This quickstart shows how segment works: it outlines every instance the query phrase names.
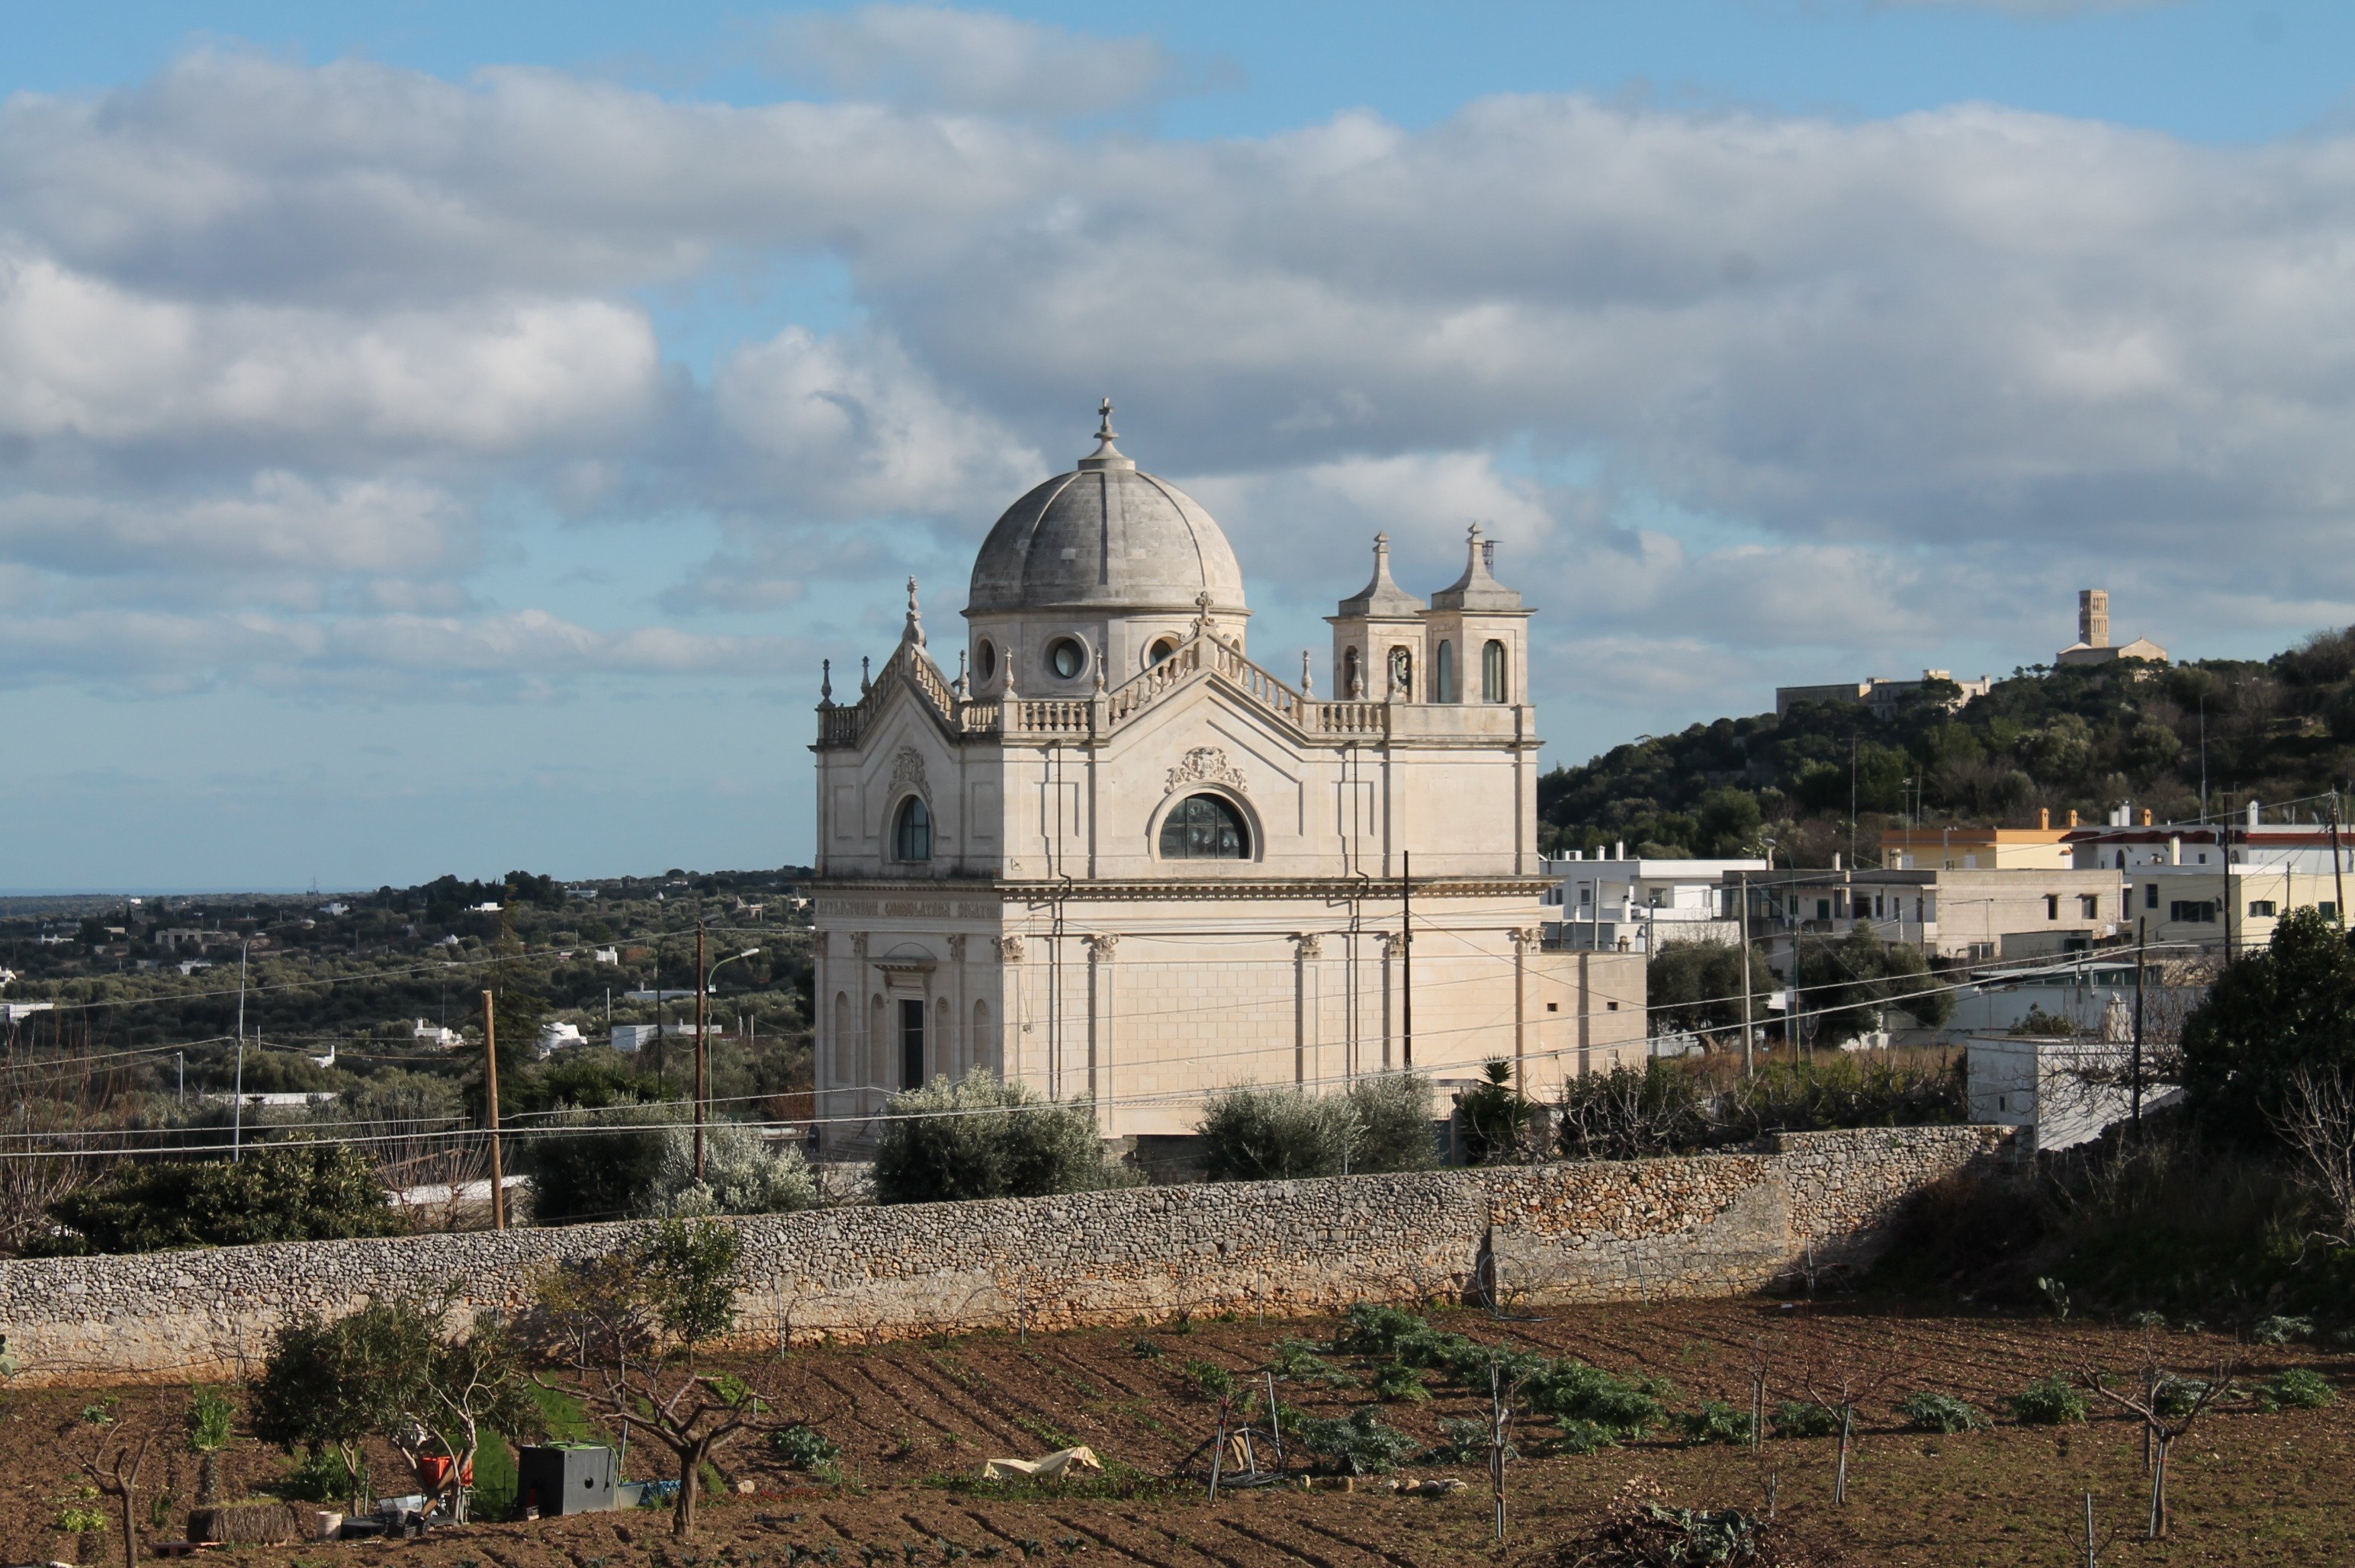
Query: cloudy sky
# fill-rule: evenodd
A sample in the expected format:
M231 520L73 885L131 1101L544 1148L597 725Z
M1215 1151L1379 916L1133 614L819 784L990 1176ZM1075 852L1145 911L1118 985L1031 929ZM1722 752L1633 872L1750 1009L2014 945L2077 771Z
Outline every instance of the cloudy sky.
M954 637L973 548L1008 500L1084 451L1097 398L1115 400L1125 448L1221 518L1250 577L1261 661L1291 671L1336 598L1360 586L1369 536L1391 531L1410 588L1447 581L1475 518L1502 540L1498 570L1540 607L1539 698L1552 761L1770 701L1774 683L2036 663L2073 637L2075 589L2108 585L2118 627L2190 656L2261 654L2355 613L2355 6L2326 0L1462 0L1448 4L863 5L773 14L704 4L217 4L123 3L11 10L0 38L0 778L5 888L344 887L527 867L570 875L783 864L810 853L809 741L819 661L888 652L911 570L938 641Z

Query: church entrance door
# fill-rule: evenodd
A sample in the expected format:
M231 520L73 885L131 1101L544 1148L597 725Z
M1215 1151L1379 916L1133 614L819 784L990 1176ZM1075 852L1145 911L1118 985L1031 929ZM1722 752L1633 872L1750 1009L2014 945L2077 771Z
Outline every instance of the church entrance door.
M902 999L900 1003L902 1088L911 1090L922 1087L926 1080L925 1024L926 1007L922 999Z

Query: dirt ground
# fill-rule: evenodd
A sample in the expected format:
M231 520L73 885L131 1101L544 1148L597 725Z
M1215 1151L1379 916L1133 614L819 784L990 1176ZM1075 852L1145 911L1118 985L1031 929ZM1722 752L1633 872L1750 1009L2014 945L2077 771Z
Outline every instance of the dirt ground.
M639 1511L453 1529L418 1541L218 1550L237 1568L326 1568L392 1558L410 1568L700 1568L704 1565L1089 1560L1169 1568L1308 1563L1317 1568L1553 1561L1552 1548L1584 1537L1630 1483L1681 1506L1764 1511L1771 1477L1784 1562L1939 1565L2083 1563L2083 1494L2094 1493L2105 1563L2341 1563L2355 1561L2355 1403L2267 1414L2237 1409L2207 1417L2175 1450L2172 1538L2156 1544L2139 1539L2145 1492L2138 1427L2098 1409L2092 1424L1937 1436L1905 1430L1893 1406L1917 1388L1957 1394L1990 1410L2032 1378L2095 1365L2122 1373L2139 1364L2147 1335L2113 1326L1742 1301L1556 1312L1535 1320L1500 1320L1473 1310L1433 1313L1436 1327L1672 1381L1679 1409L1709 1397L1748 1408L1753 1362L1764 1361L1773 1401L1831 1388L1844 1374L1869 1390L1845 1507L1832 1504L1833 1439L1768 1439L1761 1452L1653 1441L1586 1456L1533 1457L1511 1465L1509 1539L1494 1543L1484 1467L1407 1465L1412 1477L1458 1476L1471 1485L1444 1498L1403 1498L1368 1479L1350 1491L1273 1488L1205 1499L1200 1483L1167 1478L1211 1432L1213 1410L1184 1371L1191 1359L1253 1373L1279 1338L1330 1339L1331 1322L1227 1322L808 1349L740 1369L843 1447L840 1483L818 1483L777 1463L756 1438L722 1452L721 1469L759 1491L709 1499L696 1541L673 1543L666 1512ZM113 1499L92 1499L67 1438L91 1394L19 1391L0 1421L0 1562L119 1563ZM2243 1348L2216 1334L2157 1335L2171 1369L2198 1377L2237 1357L2243 1382L2304 1365L2342 1382L2355 1359L2309 1347ZM144 1481L173 1496L147 1539L178 1538L196 1467L176 1439L185 1390L135 1390L120 1393L123 1430L151 1421L166 1432ZM969 1484L986 1456L1033 1455L1071 1443L1086 1443L1114 1465L1112 1479L1018 1497ZM1440 1439L1439 1417L1485 1413L1487 1404L1435 1378L1433 1403L1383 1406L1386 1420L1427 1443ZM225 1497L261 1491L284 1475L286 1459L241 1435L225 1462ZM1283 1401L1316 1414L1342 1414L1371 1396L1284 1383ZM103 1509L110 1529L76 1540L55 1528L65 1509ZM663 1474L643 1443L630 1456L634 1478ZM389 1452L376 1460L379 1476L400 1473Z

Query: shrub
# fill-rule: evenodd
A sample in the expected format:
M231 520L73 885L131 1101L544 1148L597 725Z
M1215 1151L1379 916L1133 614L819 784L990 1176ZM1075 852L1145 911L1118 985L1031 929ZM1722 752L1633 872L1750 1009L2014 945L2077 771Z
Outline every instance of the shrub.
M2275 1315L2261 1319L2252 1329L2251 1338L2254 1343L2274 1346L2312 1339L2315 1330L2312 1319L2305 1317Z
M1393 1362L1376 1369L1370 1380L1370 1387L1378 1399L1385 1403L1425 1403L1432 1398L1423 1372L1413 1368Z
M1458 1360L1479 1352L1482 1348L1464 1335L1433 1329L1427 1327L1401 1335L1392 1345L1391 1353L1401 1364L1453 1373Z
M816 1429L806 1424L797 1423L772 1432L768 1441L774 1456L792 1468L814 1472L828 1472L841 1455L840 1446Z
M549 1117L520 1143L518 1166L531 1178L534 1221L544 1225L583 1223L645 1216L660 1186L670 1129L692 1118L692 1108L680 1102L643 1102L626 1096L613 1104L597 1108L567 1110Z
M1990 1425L1984 1413L1956 1396L1928 1391L1919 1391L1908 1396L1899 1406L1900 1413L1913 1430L1951 1435L1982 1430Z
M1345 1418L1297 1417L1289 1433L1296 1443L1317 1457L1319 1469L1331 1474L1363 1475L1387 1473L1419 1445L1382 1421L1378 1406L1369 1404L1359 1408Z
M1334 1386L1350 1386L1358 1381L1352 1374L1325 1360L1316 1353L1317 1348L1308 1340L1289 1338L1277 1342L1272 1351L1269 1369L1280 1377L1293 1381Z
M1368 1174L1430 1169L1438 1164L1430 1080L1417 1073L1402 1072L1363 1078L1351 1084L1344 1097L1356 1124L1348 1158L1349 1171Z
M1641 1068L1621 1065L1606 1072L1583 1074L1564 1081L1557 1113L1559 1147L1566 1158L1604 1160L1632 1159L1708 1144L1707 1121L1700 1101L1699 1078L1666 1059L1653 1059Z
M1603 1424L1564 1416L1557 1421L1556 1448L1562 1453L1574 1456L1589 1455L1617 1445L1621 1435Z
M1433 1448L1427 1457L1435 1462L1448 1464L1465 1464L1484 1462L1490 1457L1493 1435L1489 1421L1476 1417L1442 1417L1439 1424L1444 1434L1443 1441ZM1508 1441L1505 1449L1505 1457L1509 1460L1519 1457L1518 1451Z
M1746 1445L1753 1440L1753 1427L1751 1414L1721 1401L1706 1401L1694 1412L1678 1413L1675 1419L1686 1443L1694 1445L1712 1444Z
M815 1207L819 1200L815 1179L801 1151L789 1144L772 1147L753 1129L731 1121L707 1125L705 1175L698 1180L694 1172L694 1137L691 1126L673 1126L666 1134L654 1189L648 1196L647 1211L664 1217L697 1217L789 1212Z
M2010 1396L2006 1403L2014 1419L2024 1424L2049 1425L2082 1423L2086 1419L2088 1405L2083 1394L2063 1378L2054 1375L2030 1381L2019 1393Z
M241 1158L178 1163L117 1164L105 1179L51 1205L49 1212L67 1233L37 1240L36 1250L62 1253L147 1252L205 1246L341 1239L393 1234L402 1227L368 1157L352 1145L321 1144L304 1147L254 1147Z
M2293 1367L2259 1384L2256 1396L2260 1408L2271 1412L2286 1409L2318 1409L2336 1403L2338 1396L2335 1389L2327 1378L2310 1369Z
M1774 1435L1786 1438L1811 1438L1836 1435L1840 1429L1841 1419L1838 1412L1824 1404L1809 1402L1785 1401L1779 1405L1771 1416L1770 1426Z
M1184 1377L1204 1396L1214 1400L1231 1396L1237 1390L1236 1379L1229 1370L1205 1360L1195 1359L1187 1360L1182 1370Z
M1096 1189L1122 1183L1124 1173L1107 1164L1092 1108L1083 1102L1052 1103L1021 1082L1008 1082L978 1069L954 1084L945 1079L891 1096L876 1153L875 1185L879 1202L894 1203L1027 1197Z
M2198 1380L2168 1376L2160 1379L2153 1391L2152 1401L2155 1412L2166 1420L2179 1420L2190 1414L2211 1387L2210 1383ZM2235 1391L2226 1386L2218 1390L2215 1398L2229 1398Z
M1508 1060L1493 1060L1483 1064L1486 1081L1461 1092L1457 1097L1465 1157L1469 1164L1487 1164L1528 1158L1532 1151L1526 1147L1538 1107L1515 1085L1513 1065Z
M1667 1385L1632 1382L1574 1360L1556 1360L1525 1385L1524 1400L1532 1411L1556 1416L1568 1435L1572 1423L1582 1424L1606 1443L1639 1439L1666 1423L1667 1413L1660 1396Z
M305 1453L298 1457L281 1486L289 1499L317 1503L346 1503L361 1496L367 1489L365 1468L357 1473L341 1455L330 1449Z
M2318 910L2308 907L2288 911L2276 925L2269 945L2228 964L2215 979L2203 1004L2185 1020L2180 1037L2185 1098L2204 1126L2257 1147L2273 1143L2292 1081L2301 1072L2344 1072L2355 1064L2355 944Z
M1203 1140L1205 1176L1211 1180L1281 1180L1340 1175L1354 1138L1354 1119L1346 1099L1315 1096L1292 1088L1265 1089L1241 1084L1211 1095L1196 1129Z
M1334 1349L1344 1354L1383 1355L1392 1354L1401 1337L1430 1328L1426 1318L1390 1307L1360 1305L1349 1308L1345 1324L1335 1339Z

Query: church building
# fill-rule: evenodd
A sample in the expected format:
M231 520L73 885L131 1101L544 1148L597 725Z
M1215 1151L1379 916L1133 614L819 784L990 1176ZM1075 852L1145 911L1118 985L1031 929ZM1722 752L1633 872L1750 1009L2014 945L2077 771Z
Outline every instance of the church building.
M845 704L826 683L817 714L815 955L817 1110L828 1147L858 1147L892 1092L978 1069L1027 1082L1055 1099L1088 1099L1107 1139L1189 1133L1209 1092L1245 1082L1337 1093L1359 1076L1411 1067L1448 1086L1478 1079L1483 1062L1512 1061L1528 1093L1547 1096L1564 1076L1643 1060L1644 957L1541 946L1542 873L1535 837L1540 741L1528 687L1529 608L1492 574L1494 545L1473 528L1463 575L1424 603L1392 581L1386 535L1375 536L1371 580L1330 616L1334 693L1320 699L1304 651L1295 685L1248 656L1246 586L1230 541L1200 505L1119 451L1106 403L1094 453L1015 501L992 528L975 563L954 677L929 640L912 579L900 643Z

